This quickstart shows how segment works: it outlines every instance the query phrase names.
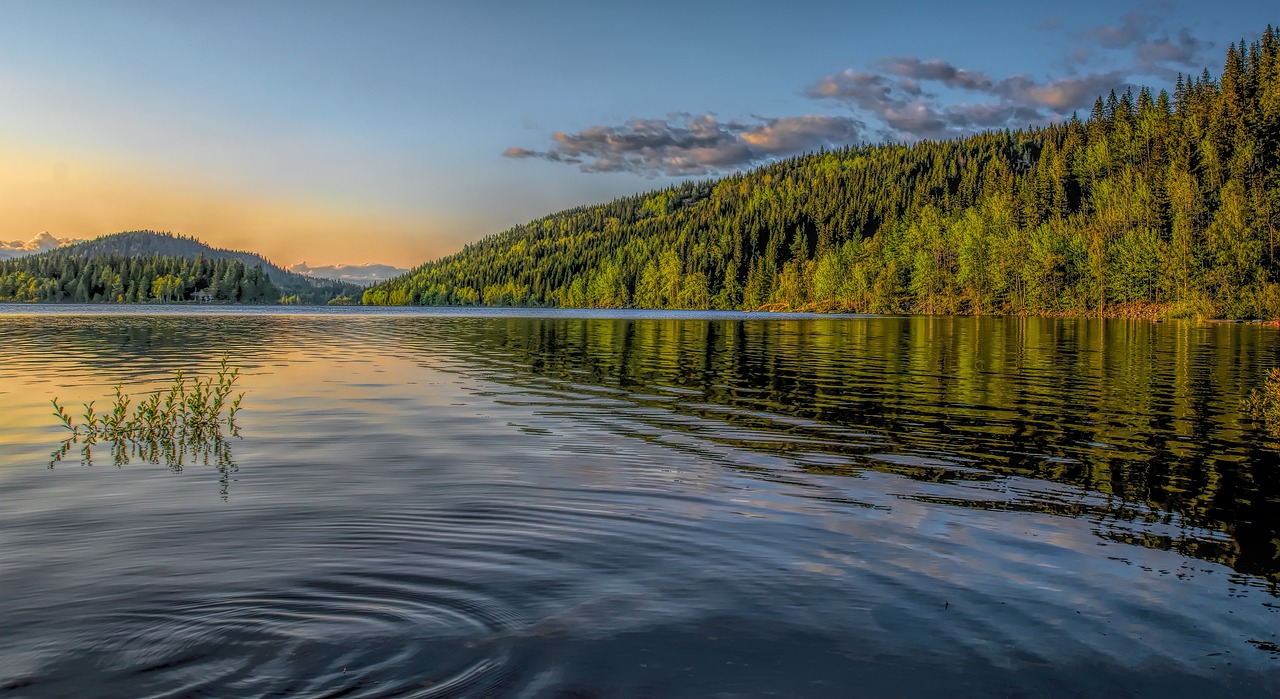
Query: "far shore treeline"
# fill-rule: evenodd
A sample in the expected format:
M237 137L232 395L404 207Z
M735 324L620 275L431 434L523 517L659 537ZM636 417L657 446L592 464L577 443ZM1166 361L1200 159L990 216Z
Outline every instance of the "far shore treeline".
M1231 44L1220 76L1181 77L1167 90L1135 89L1100 97L1087 117L1043 127L991 132L947 141L858 146L800 156L748 172L557 213L496 235L364 291L364 304L837 310L863 312L1160 314L1235 317L1280 317L1280 270L1275 262L1280 211L1280 31L1269 26L1257 42Z
M240 260L215 260L154 255L130 256L119 252L85 257L70 255L39 255L0 262L0 301L14 302L143 303L171 303L198 299L210 302L263 304L279 302L281 294L261 266L250 267Z
M42 253L0 261L0 302L91 303L156 303L329 304L355 303L363 289L348 282L314 278L284 270L254 253L214 248L190 237L152 231L132 231L113 234Z

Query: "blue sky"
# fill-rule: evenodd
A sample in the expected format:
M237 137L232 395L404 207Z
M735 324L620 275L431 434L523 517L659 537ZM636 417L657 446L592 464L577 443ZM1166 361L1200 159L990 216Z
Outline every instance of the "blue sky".
M68 2L0 2L0 183L11 195L0 202L0 241L23 241L46 229L56 237L88 237L121 229L148 228L192 233L212 243L261 251L279 262L417 264L487 234L555 210L658 187L688 177L712 176L828 144L944 137L980 129L1056 119L1089 106L1098 92L1131 84L1170 85L1177 71L1218 71L1228 42L1253 38L1280 14L1275 0L1214 3L840 2L413 2Z

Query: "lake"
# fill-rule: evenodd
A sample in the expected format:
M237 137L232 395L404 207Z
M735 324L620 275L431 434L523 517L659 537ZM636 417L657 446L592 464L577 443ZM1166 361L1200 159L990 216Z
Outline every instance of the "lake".
M767 314L532 311L330 310L1 306L0 337L0 697L891 697L1264 696L1280 691L1280 438L1245 414L1240 402L1280 360L1280 331L1251 325L1021 318L771 316ZM136 393L163 387L176 369L210 375L224 353L242 370L240 432L216 451L126 461L101 444L86 457L77 446L50 464L64 436L48 401L105 403L117 382Z

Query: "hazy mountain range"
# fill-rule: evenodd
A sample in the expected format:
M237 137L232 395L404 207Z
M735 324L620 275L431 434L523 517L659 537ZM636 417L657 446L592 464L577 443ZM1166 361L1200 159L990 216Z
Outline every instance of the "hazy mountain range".
M310 266L305 261L286 267L290 271L309 276L337 280L365 286L377 283L405 273L408 270L388 265L375 264L357 265L334 265Z

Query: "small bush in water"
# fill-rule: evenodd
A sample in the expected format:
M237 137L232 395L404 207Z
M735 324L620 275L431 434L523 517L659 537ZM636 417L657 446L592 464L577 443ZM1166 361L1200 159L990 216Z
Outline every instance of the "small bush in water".
M1266 423L1273 433L1280 433L1280 368L1274 368L1266 377L1261 388L1253 390L1249 397L1245 399L1246 407L1255 418L1260 419Z
M223 356L216 376L205 378L194 376L189 378L180 370L176 372L168 389L151 393L146 399L136 400L124 391L123 385L116 386L110 411L100 413L95 410L95 400L86 403L79 423L56 398L52 398L53 414L77 439L106 441L165 442L176 440L197 440L221 436L224 424L232 437L237 434L235 419L245 394L240 393L231 399L240 370L229 366L227 356Z

